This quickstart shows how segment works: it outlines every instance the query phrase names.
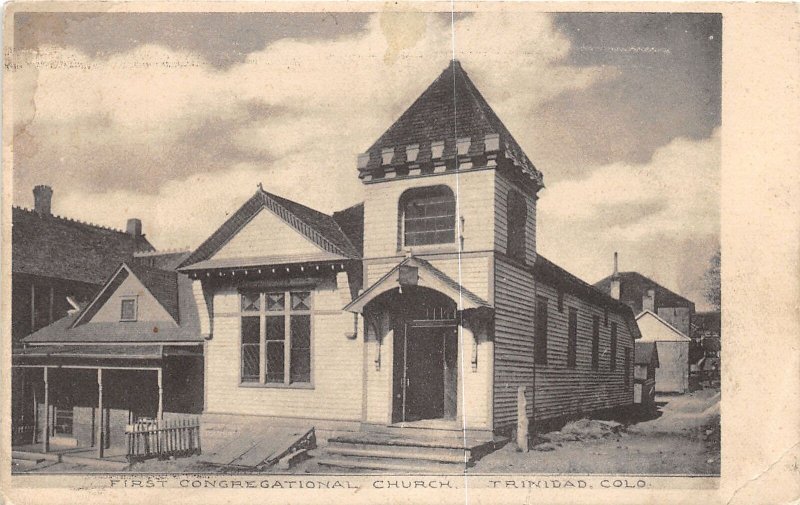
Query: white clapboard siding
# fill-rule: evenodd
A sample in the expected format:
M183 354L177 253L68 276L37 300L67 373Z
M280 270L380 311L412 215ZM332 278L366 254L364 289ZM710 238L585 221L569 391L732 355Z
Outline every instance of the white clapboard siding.
M395 256L401 251L398 247L399 203L401 196L407 189L440 185L447 185L458 197L460 217L464 217L464 251L490 250L493 246L493 226L492 209L494 197L494 170L444 174L439 176L390 181L368 185L365 197L364 234L364 258L373 258ZM456 250L455 242L451 249Z
M213 413L297 417L316 419L359 421L362 415L362 384L363 336L352 340L344 335L353 330L353 314L341 311L344 286L337 289L334 281L321 284L314 292L314 306L312 344L312 373L313 389L249 386L240 386L240 317L234 313L239 309L239 295L234 287L218 290L213 296L214 324L213 336L206 348L207 397L206 412Z
M536 365L535 419L540 420L569 415L575 415L601 409L631 404L633 400L633 366L629 371L629 386L624 385L624 348L631 348L631 364L633 360L633 339L625 318L617 312L609 311L609 325L604 325L604 307L587 302L568 293L564 294L563 313L557 310L557 290L553 287L537 281L536 294L548 298L548 344L547 365ZM568 325L569 307L578 308L577 364L575 368L567 368ZM598 316L600 321L599 368L594 371L591 366L593 315ZM616 370L610 370L611 323L617 323L617 343Z
M526 262L530 265L534 264L536 252L536 198L513 184L505 177L498 173L495 177L495 199L494 204L495 214L494 247L498 252L507 253L507 230L508 194L510 190L515 189L524 196L527 204L526 235Z
M528 416L533 415L533 336L534 286L532 274L499 257L495 261L495 322L494 345L494 428L501 428L515 424L517 415L517 391L519 386L526 386L526 394L528 398Z
M287 256L296 255L305 257L315 255L322 257L334 256L319 247L268 209L263 208L235 235L213 255L211 259L246 258L265 256Z

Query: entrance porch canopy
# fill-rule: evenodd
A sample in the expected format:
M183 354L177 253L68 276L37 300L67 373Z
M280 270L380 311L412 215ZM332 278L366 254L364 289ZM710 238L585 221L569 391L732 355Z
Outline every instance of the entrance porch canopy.
M458 310L477 309L486 308L491 309L492 305L470 291L425 260L410 255L344 307L344 310L356 313L363 313L365 306L384 293L407 286L416 286L428 288L442 293L456 302Z

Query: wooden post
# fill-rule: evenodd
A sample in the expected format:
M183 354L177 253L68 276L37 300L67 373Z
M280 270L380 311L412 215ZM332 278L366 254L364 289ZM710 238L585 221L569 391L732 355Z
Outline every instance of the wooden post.
M45 416L45 420L42 443L44 452L49 452L50 439L49 441L50 433L50 417L49 390L48 371L48 367L44 367L43 375L44 385L44 396Z
M98 418L97 429L98 433L97 437L98 445L98 457L103 459L104 455L105 435L105 427L103 407L103 395L102 372L102 368L98 368L97 371L98 395Z
M163 417L163 369L159 367L157 371L158 387L158 408L157 419L162 421Z
M37 389L37 385L35 381L32 381L31 385L33 408L33 428L32 443L35 444L38 442L38 407L36 391Z
M528 452L528 433L529 423L527 415L527 402L525 394L526 386L518 386L517 405L517 434L516 441L519 448L522 452Z

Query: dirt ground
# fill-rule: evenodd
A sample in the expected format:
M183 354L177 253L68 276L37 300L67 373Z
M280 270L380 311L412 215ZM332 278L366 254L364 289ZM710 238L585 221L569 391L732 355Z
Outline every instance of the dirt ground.
M541 434L532 443L532 450L527 453L518 452L513 442L479 460L468 472L473 474L546 473L607 474L612 473L718 475L720 471L719 416L720 393L718 389L706 389L682 395L656 397L657 411L644 416L631 416L602 420L580 420L564 427L560 430ZM130 472L213 473L220 470L200 463L197 456L170 461L151 460L133 465ZM13 471L58 473L65 472L105 473L104 471L73 464L46 462L33 469L18 468ZM320 471L313 458L287 471L296 474L314 474ZM287 473L273 467L263 473Z
M716 475L720 473L719 413L720 394L718 389L706 389L682 395L656 397L658 411L641 419L615 419L623 425L616 428L617 432L607 429L603 432L593 432L591 428L599 425L584 422L586 429L567 434L568 428L543 434L534 441L533 449L527 453L518 452L515 444L511 443L478 461L469 473L601 473L674 474Z

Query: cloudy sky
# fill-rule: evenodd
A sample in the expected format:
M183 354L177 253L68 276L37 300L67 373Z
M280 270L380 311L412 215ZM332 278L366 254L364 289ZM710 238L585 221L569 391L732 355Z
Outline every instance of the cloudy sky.
M450 14L400 13L257 13L253 14L151 13L16 14L13 52L14 204L32 207L32 186L45 183L54 187L54 213L120 228L128 217L141 217L148 237L159 248L196 247L263 182L266 189L329 213L360 201L364 190L357 178L356 160L448 64L453 53L546 179L539 203L539 252L591 283L610 273L613 250L620 252L621 270L638 270L693 300L703 309L702 274L719 243L721 17L716 15L492 13L459 13L452 24Z

